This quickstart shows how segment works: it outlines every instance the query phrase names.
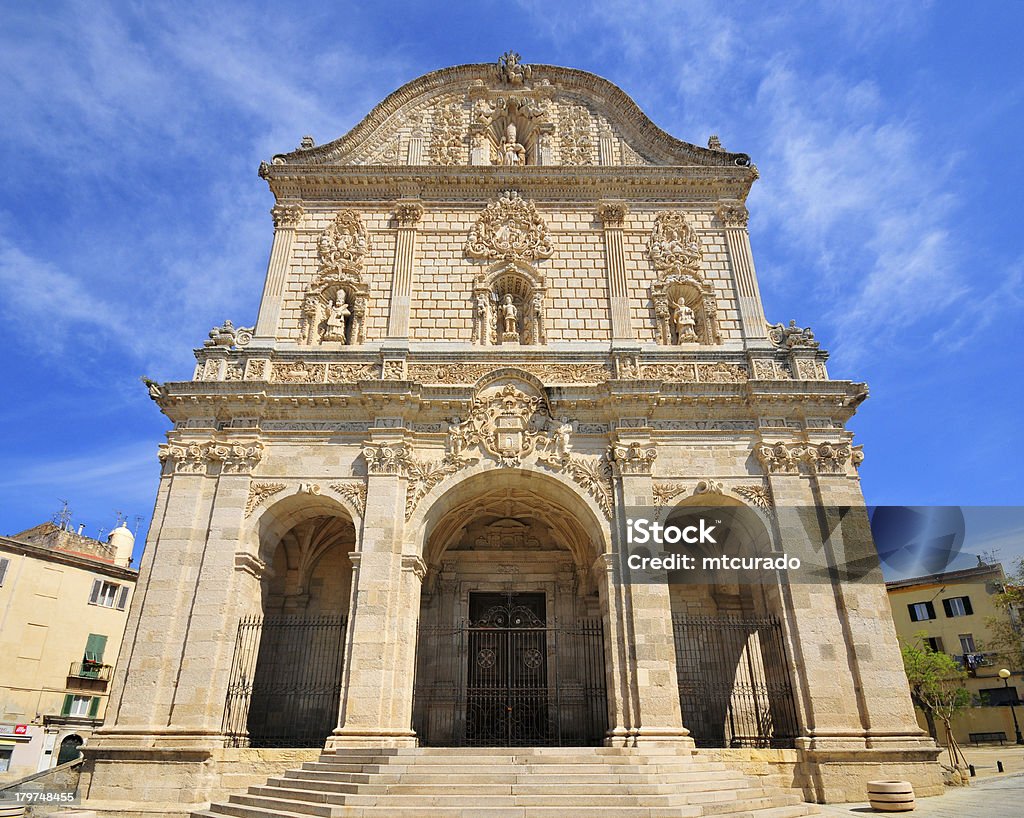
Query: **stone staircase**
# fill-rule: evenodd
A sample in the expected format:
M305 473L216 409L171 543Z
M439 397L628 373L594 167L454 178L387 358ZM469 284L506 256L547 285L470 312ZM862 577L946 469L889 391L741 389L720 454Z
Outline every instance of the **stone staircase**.
M485 818L725 818L796 818L820 813L792 790L767 787L721 762L701 761L688 752L649 751L621 748L412 748L366 750L346 749L328 753L280 776L200 812L192 812L192 818L272 818Z

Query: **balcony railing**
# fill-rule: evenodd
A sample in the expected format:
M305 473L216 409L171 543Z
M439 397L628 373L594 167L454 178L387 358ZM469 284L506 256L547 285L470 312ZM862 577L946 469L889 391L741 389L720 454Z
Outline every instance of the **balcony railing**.
M88 661L84 661L71 664L68 676L78 679L85 679L105 681L109 680L112 666Z
M981 667L986 667L995 665L998 654L990 652L973 652L975 653L954 654L953 659L972 675L976 675L977 669Z

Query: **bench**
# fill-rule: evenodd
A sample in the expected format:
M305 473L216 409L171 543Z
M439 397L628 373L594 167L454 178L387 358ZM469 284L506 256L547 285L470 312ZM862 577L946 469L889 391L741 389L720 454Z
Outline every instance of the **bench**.
M991 742L998 741L1001 745L1005 743L1006 739L1006 732L987 732L969 733L969 740L975 745L985 742Z

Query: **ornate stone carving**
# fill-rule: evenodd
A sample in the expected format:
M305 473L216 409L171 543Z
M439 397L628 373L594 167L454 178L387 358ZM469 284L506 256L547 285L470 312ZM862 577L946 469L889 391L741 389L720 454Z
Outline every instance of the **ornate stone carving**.
M309 364L301 360L291 362L284 362L274 363L271 368L271 381L275 382L304 384L309 383L324 383L326 366L322 364Z
M468 465L468 461L449 454L440 460L423 462L410 458L406 466L405 473L409 480L406 491L405 520L409 520L421 499L435 486L451 475Z
M740 383L748 381L748 375L745 369L738 365L722 362L717 362L713 364L693 363L673 364L645 364L640 367L642 378L661 380L668 382Z
M705 479L697 482L693 492L694 495L715 494L721 495L724 494L724 487L722 482L710 479Z
M245 516L249 517L257 507L267 499L285 489L285 484L281 483L251 483L249 493L245 508Z
M565 418L557 422L551 416L545 399L539 395L526 393L510 382L486 388L475 398L469 417L464 421L454 418L449 430L449 454L460 458L467 450L475 448L494 457L504 466L516 466L526 457L536 452L544 458L558 459L567 456L570 449L571 426Z
M431 384L473 384L485 375L499 368L496 364L450 363L452 364L408 364L408 379L416 382ZM552 384L569 383L602 383L608 381L611 374L606 366L597 364L520 364L515 367L534 375L543 382Z
M738 200L724 200L718 204L716 211L718 217L725 227L730 228L746 228L748 225L749 213L745 205Z
M709 137L707 145L708 149L718 151L724 151L722 144L718 135L714 134Z
M507 191L495 202L488 204L472 229L465 247L466 254L472 258L526 262L535 262L550 257L554 252L546 225L532 201L524 200L517 191Z
M594 164L594 143L591 134L591 116L585 107L581 105L565 105L560 112L560 129L561 142L560 146L561 164L571 166L582 166Z
M190 443L171 443L163 444L159 447L158 456L162 463L172 463L175 473L205 473L210 465L219 463L224 473L243 473L251 471L262 459L264 446L259 441L234 442L210 440Z
M612 473L607 454L598 457L568 456L562 459L545 461L547 466L568 475L591 496L608 519L612 517L614 491L612 483Z
M380 365L373 363L363 364L329 364L327 370L327 383L353 383L363 380L375 380L380 378Z
M613 445L609 450L610 458L620 474L651 474L654 461L657 457L657 450L655 446L649 444L645 445L638 442L634 442L627 444L621 444Z
M298 486L295 493L304 494L308 494L316 496L321 494L321 490L319 484L301 482Z
M230 320L226 320L223 324L210 330L208 339L204 341L203 348L241 348L249 345L253 336L253 327L240 327L236 328Z
M668 505L672 499L686 491L686 484L679 482L669 482L665 483L654 483L652 492L655 505L660 506Z
M358 214L351 210L337 212L335 219L318 238L318 275L306 294L302 307L302 339L305 344L312 345L328 342L357 345L363 341L363 330L369 290L362 277L363 259L370 246L367 232Z
M423 216L424 210L423 206L417 202L403 202L399 201L395 206L394 212L395 218L399 225L408 227L413 226L419 222Z
M297 203L290 203L278 202L270 211L272 216L275 229L289 228L293 229L297 227L304 213L303 207Z
M798 358L794 361L796 370L796 378L802 380L823 380L827 379L827 373L823 363L812 358Z
M791 378L790 374L783 363L772 359L754 359L752 362L754 380L787 380Z
M664 276L691 276L697 279L703 278L700 268L703 257L702 245L698 235L681 211L669 211L658 214L648 244L649 256L656 270Z
M499 58L496 67L496 73L500 82L514 86L521 86L532 77L532 66L522 63L520 55L516 52L509 50Z
M703 252L699 236L681 211L669 211L658 214L648 244L649 257L657 272L657 278L650 289L660 343L665 345L695 342L708 345L721 343L717 314L717 298L713 285L706 281L701 270Z
M760 485L741 485L733 488L732 492L738 496L743 498L760 510L766 514L771 514L773 510L773 503L770 491L766 486Z
M435 108L433 140L431 144L431 153L435 164L445 166L463 165L467 164L465 150L465 136L466 130L463 106L457 102L446 103Z
M625 202L618 202L606 201L599 203L597 211L598 217L606 227L622 227L624 222L625 217L628 213L628 207Z
M679 431L751 431L757 429L756 421L738 420L655 420L650 423L652 428L660 430Z
M246 364L245 380L253 380L260 381L265 379L267 371L268 361L261 359L254 359L250 358Z
M349 501L361 517L365 516L367 491L365 483L361 481L352 481L348 482L339 482L330 484L329 488Z
M402 475L411 458L410 449L404 444L398 443L396 444L365 444L362 450L362 455L366 461L369 474L381 474Z
M400 359L390 359L383 362L381 369L381 379L386 380L404 380L406 377L406 364L404 360Z
M780 442L773 444L763 443L755 447L755 453L766 473L796 473L803 464L808 470L819 473L844 473L846 463L854 461L853 448L847 443L833 443L825 442L817 444L798 442L791 443Z
M815 339L814 334L810 327L801 328L797 326L795 320L790 320L788 327L780 323L768 325L768 337L777 347L788 350L798 348L816 349L821 345Z

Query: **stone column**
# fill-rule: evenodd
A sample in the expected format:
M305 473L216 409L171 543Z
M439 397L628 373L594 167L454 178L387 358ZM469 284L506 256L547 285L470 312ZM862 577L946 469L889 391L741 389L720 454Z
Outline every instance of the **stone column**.
M390 726L397 730L412 728L412 706L422 582L426 574L426 564L418 555L406 554L401 557L401 583L394 620L393 641L394 645L392 669Z
M634 660L626 635L626 612L627 608L621 572L619 568L617 554L602 554L593 563L592 572L605 622L605 673L609 710L608 729L604 743L609 746L631 746L636 736L628 727L634 723L633 712L635 702L631 691L635 688L634 671Z
M401 608L404 599L401 544L405 514L406 482L405 470L410 456L401 428L373 427L363 451L368 470L366 510L362 525L361 551L355 565L343 680L343 692L338 727L328 739L326 748L415 745L415 737L407 717L399 727L393 721L397 714L411 713L411 680L397 681L398 674L411 662L397 644L399 630L404 634L411 624Z
M636 340L632 327L627 282L623 237L624 219L629 210L624 202L601 202L598 207L598 216L603 225L606 264L608 276L612 338L613 344L623 341L633 344Z
M718 205L717 214L724 227L726 245L733 274L743 335L748 347L772 348L767 336L767 324L759 291L747 227L749 214L744 204L737 200L724 200Z
M133 606L134 634L126 642L116 696L112 698L105 725L91 744L106 747L131 745L220 746L225 694L239 613L231 603L233 598L235 555L249 487L249 473L262 456L262 445L255 441L177 441L162 447L161 456L165 463L166 499L161 515L154 517L153 530L159 533L148 545L144 567L145 577Z
M644 583L628 584L629 573L627 563L629 548L626 542L626 518L631 508L653 506L652 468L657 452L650 440L649 430L630 429L628 438L621 434L612 448L612 462L621 493L615 509L618 565L626 595L625 639L633 645L634 677L634 710L628 732L638 745L657 742L669 742L692 745L688 730L684 728L680 709L669 591L667 583Z
M296 228L304 212L302 206L297 203L280 202L271 209L275 230L264 288L254 333L254 340L256 344L272 342L276 335L284 291L284 286Z
M410 306L417 225L423 214L423 205L413 201L401 201L395 207L395 219L398 225L393 267L388 328L388 338L408 338L409 332Z

